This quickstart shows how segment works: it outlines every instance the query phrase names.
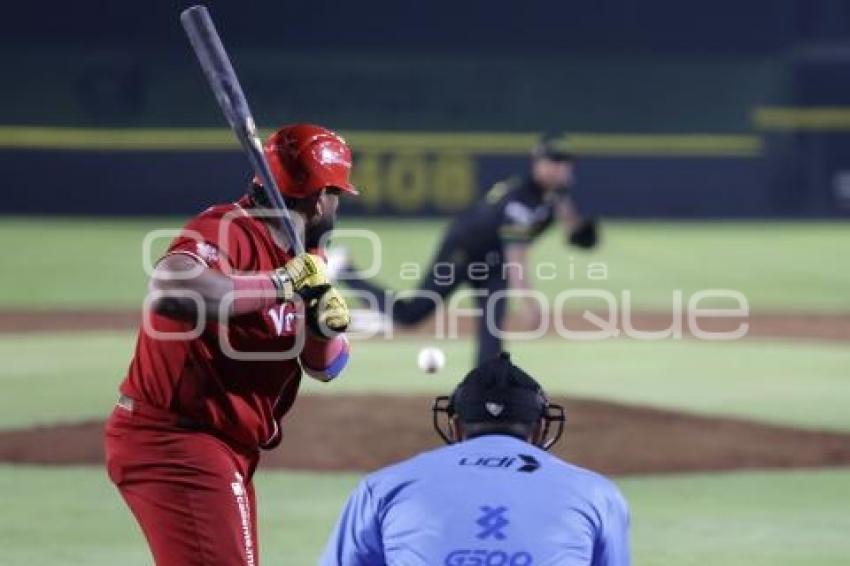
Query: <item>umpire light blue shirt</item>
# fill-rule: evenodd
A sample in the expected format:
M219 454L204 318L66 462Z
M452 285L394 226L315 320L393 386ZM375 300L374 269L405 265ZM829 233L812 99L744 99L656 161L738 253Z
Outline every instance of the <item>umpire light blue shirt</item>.
M350 496L319 563L324 566L528 566L532 565L573 566L620 566L630 564L628 537L628 507L617 487L603 476L567 463L530 444L506 435L487 435L430 451L368 475Z

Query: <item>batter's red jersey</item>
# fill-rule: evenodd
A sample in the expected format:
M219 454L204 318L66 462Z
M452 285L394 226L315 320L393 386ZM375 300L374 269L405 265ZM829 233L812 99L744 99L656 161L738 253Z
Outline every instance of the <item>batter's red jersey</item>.
M192 330L194 323L178 321L147 311L147 324L140 329L136 349L127 376L120 386L121 393L157 407L164 408L213 429L227 438L249 447L276 445L280 438L279 420L294 402L301 378L301 368L296 358L271 361L246 361L232 358L224 351L219 333L225 323L207 322L197 338L169 340L167 334L155 336L144 327L149 326L158 333L182 333ZM266 226L248 214L243 207L251 203L244 197L240 202L211 207L190 221L170 245L168 253L183 253L194 257L211 269L227 273L269 271L280 267L290 258L274 243ZM230 319L223 329L230 347L239 352L280 352L292 349L295 343L296 319L294 306L288 303Z

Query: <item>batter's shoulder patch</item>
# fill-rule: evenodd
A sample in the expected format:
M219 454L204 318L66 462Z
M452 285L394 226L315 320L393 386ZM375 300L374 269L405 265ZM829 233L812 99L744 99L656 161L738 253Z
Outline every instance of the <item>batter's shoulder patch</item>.
M220 259L219 251L217 247L205 241L197 241L195 253L209 265L218 263Z
M521 185L521 179L518 177L511 177L495 183L488 191L485 198L488 203L493 204L499 202L507 193Z

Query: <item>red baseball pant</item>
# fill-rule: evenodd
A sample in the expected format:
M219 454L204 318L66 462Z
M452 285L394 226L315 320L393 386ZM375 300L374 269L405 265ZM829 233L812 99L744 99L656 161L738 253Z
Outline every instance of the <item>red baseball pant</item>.
M141 527L158 566L201 566L212 565L255 566L259 563L256 520L256 502L252 479L258 458L258 452L240 451L215 436L204 432L188 430L166 420L150 418L117 406L106 424L106 461L109 477L115 484Z

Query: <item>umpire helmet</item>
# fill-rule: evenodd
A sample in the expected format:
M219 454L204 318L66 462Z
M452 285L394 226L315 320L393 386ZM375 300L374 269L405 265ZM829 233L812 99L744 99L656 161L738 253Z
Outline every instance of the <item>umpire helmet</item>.
M437 396L432 407L434 429L446 443L453 443L446 423L441 423L441 415L445 415L447 420L457 416L462 423L511 423L534 424L543 420L543 433L538 446L547 450L559 440L563 433L565 421L565 412L562 406L549 401L540 384L525 372L511 362L509 354L504 352L497 357L470 371L450 396ZM556 428L550 432L553 422Z

